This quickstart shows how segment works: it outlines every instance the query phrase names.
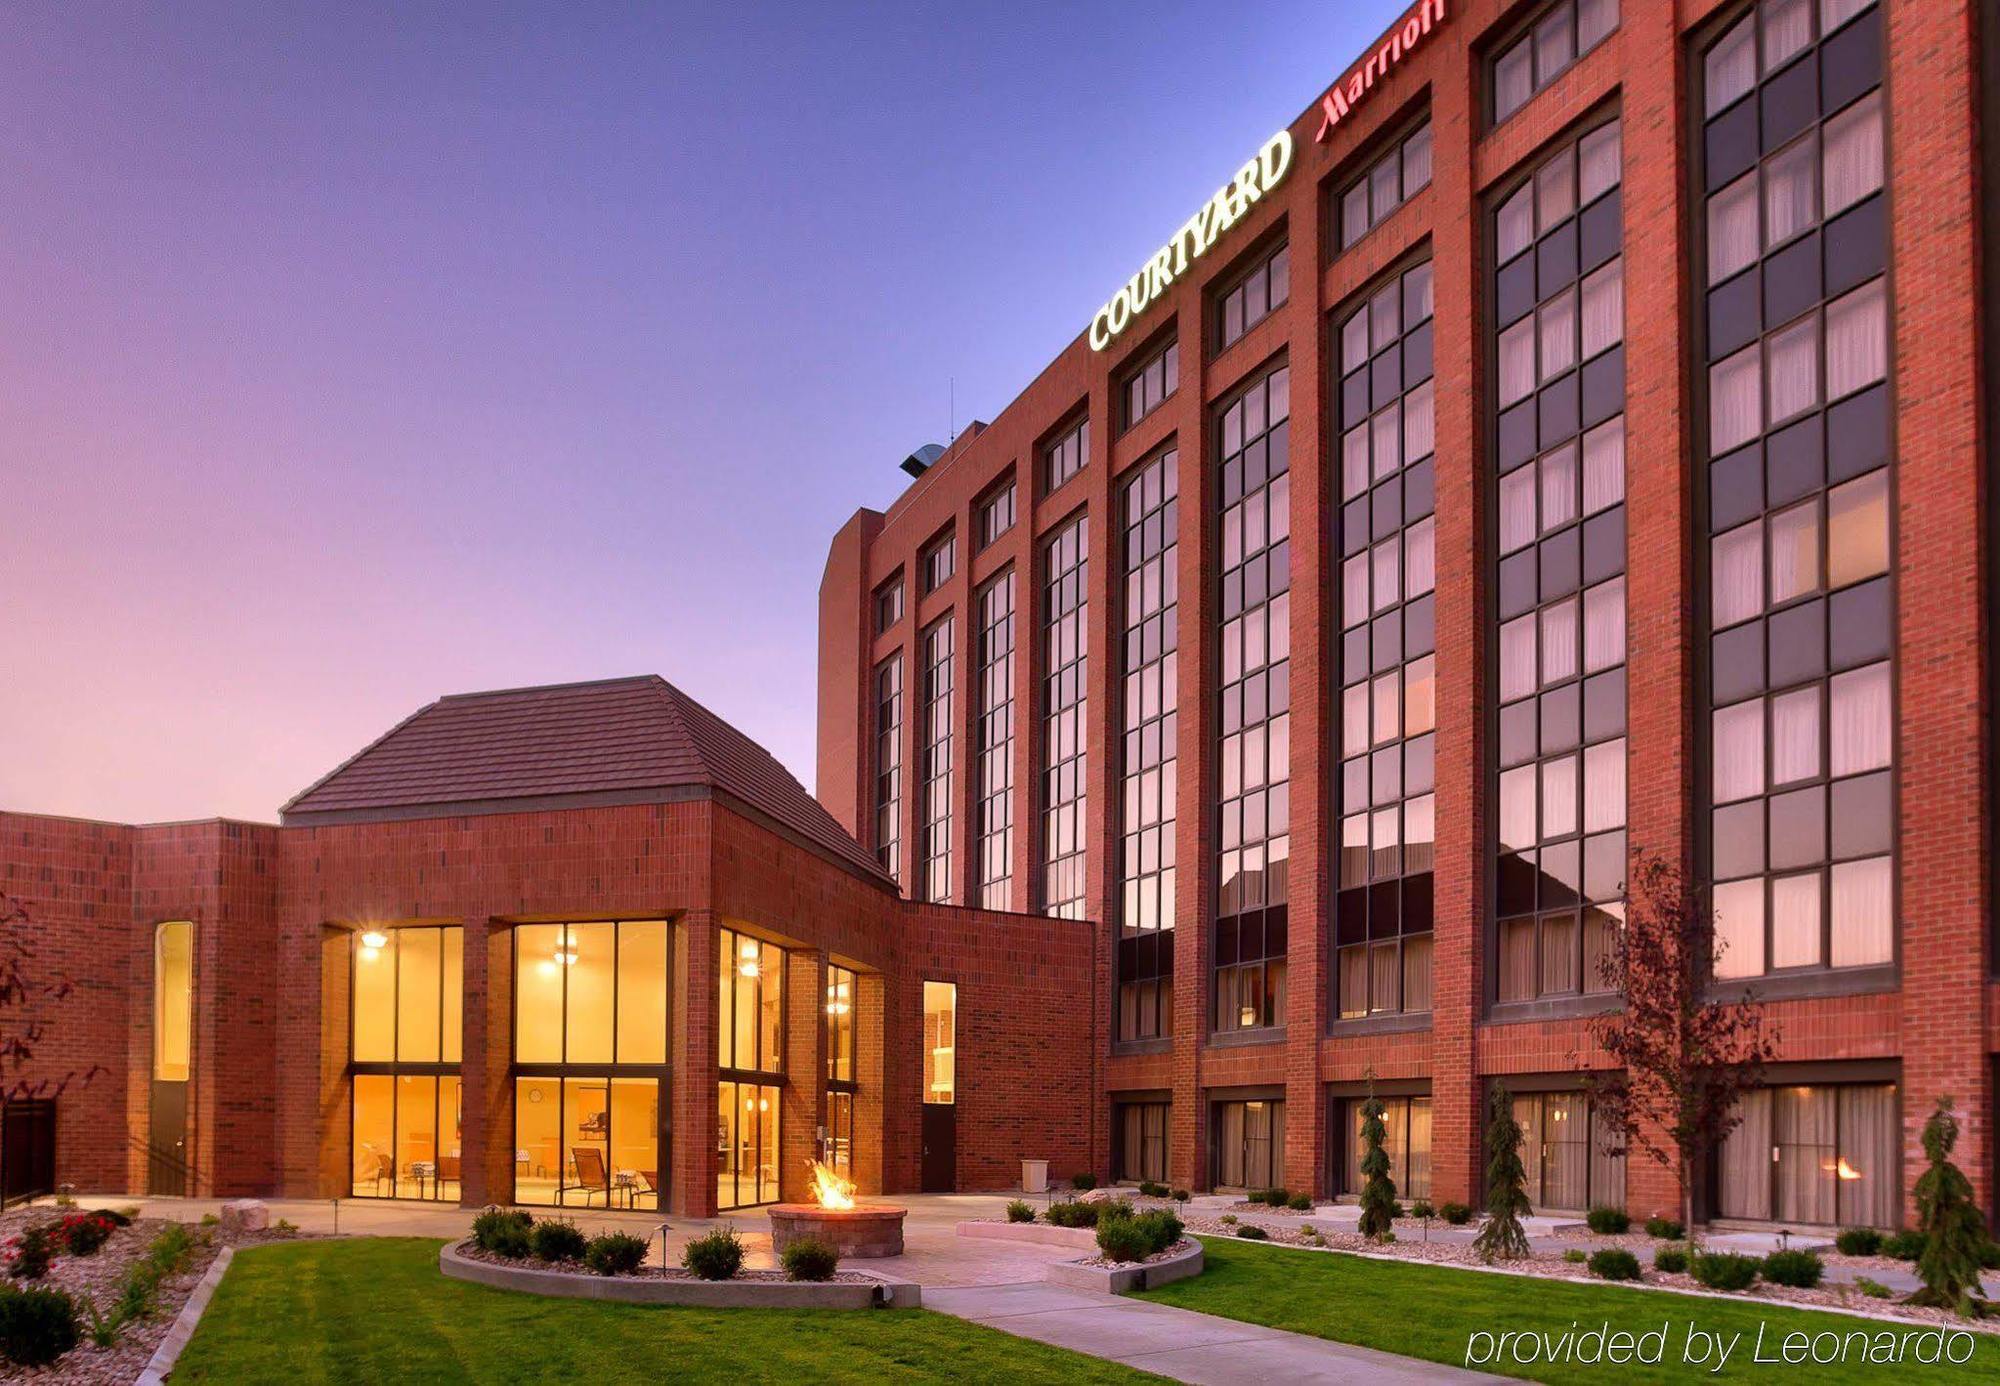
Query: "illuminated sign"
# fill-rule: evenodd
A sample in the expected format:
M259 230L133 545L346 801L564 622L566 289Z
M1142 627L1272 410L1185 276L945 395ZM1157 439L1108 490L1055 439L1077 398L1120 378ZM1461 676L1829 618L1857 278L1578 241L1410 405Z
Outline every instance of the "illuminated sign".
M1445 0L1423 0L1400 25L1390 31L1384 42L1357 67L1329 90L1322 100L1322 123L1315 136L1316 142L1325 142L1339 122L1371 92L1378 80L1383 79L1446 18Z
M1097 313L1090 324L1089 339L1092 351L1102 351L1155 301L1234 224L1243 218L1249 207L1283 181L1293 161L1293 140L1288 130L1280 130L1263 145L1257 156L1240 168L1230 183L1222 187Z

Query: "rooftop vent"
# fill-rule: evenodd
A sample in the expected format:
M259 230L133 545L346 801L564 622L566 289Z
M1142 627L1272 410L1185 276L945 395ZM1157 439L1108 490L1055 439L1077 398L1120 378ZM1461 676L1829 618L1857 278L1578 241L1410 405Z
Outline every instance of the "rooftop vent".
M921 477L944 453L946 449L943 445L931 443L921 446L901 462L901 469L913 478Z

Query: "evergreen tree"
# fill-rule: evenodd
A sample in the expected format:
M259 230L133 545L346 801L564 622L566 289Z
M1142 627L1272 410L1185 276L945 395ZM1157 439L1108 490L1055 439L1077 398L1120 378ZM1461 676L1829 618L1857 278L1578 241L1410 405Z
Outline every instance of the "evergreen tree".
M1911 1304L1945 1308L1968 1317L1981 1317L1989 1308L1980 1295L1981 1249L1987 1238L1984 1220L1973 1199L1974 1191L1968 1179L1950 1159L1960 1132L1951 1097L1940 1097L1922 1132L1922 1144L1930 1166L1917 1182L1914 1191L1925 1244L1915 1267L1923 1285L1905 1301Z
M1363 1120L1360 1133L1364 1151L1359 1168L1364 1180L1360 1196L1361 1215L1358 1229L1361 1235L1378 1241L1386 1238L1392 1230L1396 1188L1390 1177L1391 1162L1385 1148L1384 1104L1371 1092L1363 1108Z
M1532 1212L1525 1190L1525 1173L1519 1153L1523 1135L1512 1113L1511 1097L1503 1084L1495 1084L1490 1096L1485 1142L1487 1157L1487 1220L1473 1243L1483 1260L1526 1258L1531 1252L1520 1218Z

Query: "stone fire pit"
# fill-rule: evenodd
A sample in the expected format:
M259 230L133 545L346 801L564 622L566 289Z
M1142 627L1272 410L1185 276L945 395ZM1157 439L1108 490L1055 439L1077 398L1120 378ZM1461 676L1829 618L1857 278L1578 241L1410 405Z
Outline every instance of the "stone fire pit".
M862 1259L900 1256L904 1250L903 1228L906 1208L885 1206L865 1206L841 1210L823 1208L816 1204L782 1203L768 1208L774 1253L781 1256L790 1242L811 1237L834 1247L843 1259Z

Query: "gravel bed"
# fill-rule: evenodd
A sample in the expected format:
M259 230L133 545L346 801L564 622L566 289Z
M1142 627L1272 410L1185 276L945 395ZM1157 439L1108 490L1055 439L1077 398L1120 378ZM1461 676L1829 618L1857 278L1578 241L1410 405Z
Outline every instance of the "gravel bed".
M460 1244L456 1250L467 1259L513 1268L566 1273L597 1278L581 1261L571 1260L547 1262L529 1258L510 1258L486 1251L469 1239ZM699 1281L699 1277L678 1266L665 1268L646 1264L633 1273L612 1277L618 1279L649 1279L688 1282ZM733 1280L769 1283L791 1283L785 1271L773 1269L745 1269L738 1272ZM874 1284L875 1277L848 1270L838 1270L831 1278L832 1282Z

